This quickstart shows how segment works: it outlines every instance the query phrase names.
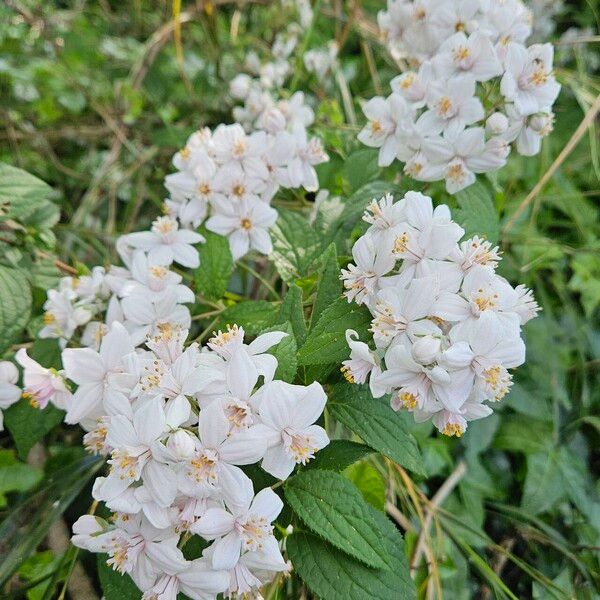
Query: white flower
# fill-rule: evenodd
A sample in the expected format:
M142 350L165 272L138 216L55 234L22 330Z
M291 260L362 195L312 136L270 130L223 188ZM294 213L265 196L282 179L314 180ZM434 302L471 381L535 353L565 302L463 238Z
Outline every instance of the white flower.
M45 312L43 318L44 326L40 331L38 335L42 338L59 338L70 339L77 328L89 321L92 315L92 310L88 307L80 306L76 306L75 301L75 294L72 290L66 289L61 291L53 290L48 291L48 298L44 305Z
M266 168L260 157L266 144L266 133L259 131L247 135L241 126L237 124L231 125L220 125L216 128L212 137L212 144L215 155L221 164L227 166L239 165L249 177L265 179L267 175Z
M176 220L164 215L155 220L150 231L132 233L122 237L125 243L131 247L141 249L148 253L148 259L152 264L163 265L169 265L176 262L186 267L195 268L199 265L199 255L193 244L206 241L201 235L190 230L180 229Z
M380 148L378 162L379 166L387 166L395 159L400 147L400 133L413 119L413 110L407 102L401 95L393 93L386 99L378 97L373 98L363 106L363 111L369 120L367 124L358 135L358 139L370 147Z
M545 137L553 130L554 117L554 113L538 113L523 116L519 114L515 108L509 105L507 108L507 112L509 119L509 125L502 137L509 141L516 141L516 147L519 154L526 156L532 156L538 154L541 148L541 141Z
M253 202L243 199L238 201L223 201L219 208L219 213L213 216L208 220L206 225L209 230L228 237L233 258L236 260L244 256L250 249L254 249L263 254L269 254L273 248L268 230L277 221L277 211L260 201Z
M292 130L296 143L296 156L288 163L288 176L287 187L293 188L302 186L308 191L316 191L318 188L318 178L314 166L328 161L329 157L324 151L321 142L316 138L308 139L307 132L303 126L297 125Z
M258 425L268 440L268 449L261 464L263 469L278 479L286 479L292 472L296 464L305 464L314 457L315 453L330 443L324 428L313 424L322 414L327 398L320 384L315 382L307 387L288 384L280 381L275 381L263 387L261 399L258 411L263 425Z
M437 77L448 78L468 72L476 81L483 82L502 74L502 67L497 57L494 49L488 37L477 31L467 37L461 30L444 41L432 61Z
M10 406L19 400L21 396L21 390L16 384L18 380L19 374L15 365L8 361L0 361L0 431L3 430L3 416L2 411Z
M361 384L365 382L369 374L374 368L378 367L378 360L374 352L371 351L366 343L358 341L358 335L356 331L350 329L345 332L346 340L350 348L350 359L343 361L341 371L345 378L350 383Z
M61 409L65 408L66 400L71 394L64 379L64 374L54 369L43 368L39 363L28 356L25 349L21 348L16 352L15 359L23 369L23 382L24 384L23 395L30 403L33 406L44 409L50 401L56 406Z
M77 391L66 399L67 411L65 418L66 423L78 423L89 418L94 419L112 410L118 413L129 407L129 401L125 395L135 382L135 376L127 372L126 356L133 353L134 348L126 329L119 323L113 323L110 331L102 340L99 353L89 348L67 348L62 353L62 361L66 376L78 385Z
M209 508L192 527L192 531L209 540L216 540L212 547L212 568L229 570L234 568L244 552L253 552L266 549L270 540L274 539L272 523L282 510L283 502L271 488L265 488L255 496L251 480L247 479L242 487L231 488L226 486L223 491L228 510L221 508ZM276 545L275 559L281 557Z
M521 115L529 115L538 112L549 112L560 91L560 86L556 81L552 73L553 49L552 44L535 44L526 49L522 44L509 43L505 61L506 69L501 82L501 92L507 100L514 102L515 107Z
M431 63L425 62L420 67L418 72L411 71L407 71L391 80L390 85L392 91L400 95L416 109L421 108L426 105L426 94L429 87L435 80L435 75Z

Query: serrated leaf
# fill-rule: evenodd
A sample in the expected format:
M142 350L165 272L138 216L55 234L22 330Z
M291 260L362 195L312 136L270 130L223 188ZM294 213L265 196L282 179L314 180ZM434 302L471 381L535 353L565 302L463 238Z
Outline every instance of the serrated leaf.
M332 305L342 295L342 283L340 279L340 269L338 265L336 246L332 242L322 256L320 261L321 265L318 277L316 294L311 315L311 326L317 323L319 318L325 309Z
M351 481L352 481L362 494L364 499L372 506L378 510L384 511L386 488L386 482L380 473L367 461L363 461L350 465L343 474Z
M297 345L292 326L289 321L282 323L261 332L266 333L272 331L283 331L289 334L280 341L266 352L276 357L278 364L274 379L291 383L294 379L297 369Z
M196 289L202 295L209 300L218 300L222 298L227 290L227 286L233 270L233 261L228 240L224 237L209 231L203 231L202 234L206 238L206 243L202 245L200 257L201 257L200 265L194 272L194 277Z
M321 241L316 231L311 227L303 214L280 208L277 222L270 232L273 244L271 258L281 276L285 281L289 282L307 275L311 267L320 254L321 248Z
M246 301L228 307L221 315L218 327L223 328L229 325L236 324L243 327L246 332L251 335L256 335L264 330L274 326L278 322L279 314L279 307L272 303L265 301Z
M141 600L142 594L129 575L120 573L112 569L107 563L108 556L104 554L97 554L97 562L98 574L103 594L105 600Z
M307 329L303 311L303 306L302 291L296 284L290 285L281 305L279 313L279 319L283 322L287 321L291 323L292 328L298 344L302 345L306 339Z
M4 411L4 420L6 428L10 431L14 441L20 457L25 459L29 451L37 441L41 439L58 424L62 421L64 412L50 404L43 410L31 407L26 400L21 400L16 403Z
M323 311L318 321L309 334L304 345L299 350L299 364L304 365L339 363L349 356L349 349L345 337L346 329L356 330L360 337L366 337L371 320L371 315L366 307L348 303L345 297L341 297Z
M477 181L472 185L456 194L456 198L460 208L455 213L454 218L465 230L465 237L470 237L476 234L480 236L484 236L493 243L498 240L500 232L500 224L498 216L493 200L491 192L483 182Z
M307 532L297 531L287 539L287 550L297 572L310 589L322 600L413 600L417 597L415 587L409 574L403 539L396 527L382 513L369 506L369 511L377 523L386 552L385 558L388 569L372 569L353 559L316 536Z
M525 418L515 415L505 415L501 422L493 442L493 447L498 449L515 451L530 454L544 452L550 452L553 444L552 439L552 425L551 423L530 418Z
M314 469L301 472L287 481L284 487L286 499L294 511L311 530L341 550L373 567L386 569L385 555L386 551L381 542L377 525L360 493L352 483L342 476L332 471L322 471Z
M416 473L425 474L421 456L414 438L410 433L401 414L393 411L386 398L377 399L373 398L367 386L352 385L343 383L334 386L329 396L329 401L327 407L332 416L361 437L363 441L398 464Z
M24 274L16 269L0 266L0 353L7 349L18 337L29 321L32 301L30 286Z
M0 221L8 219L20 219L34 212L38 203L47 198L51 191L50 187L43 181L23 170L0 162Z
M331 440L328 446L316 453L316 458L307 464L307 469L313 469L328 470L340 472L369 454L373 453L373 449L366 445L348 440Z

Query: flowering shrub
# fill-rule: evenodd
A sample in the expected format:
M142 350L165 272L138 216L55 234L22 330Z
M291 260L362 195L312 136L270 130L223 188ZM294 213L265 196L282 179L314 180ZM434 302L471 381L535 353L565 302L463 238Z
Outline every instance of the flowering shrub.
M554 116L551 110L561 88L553 76L553 48L551 44L523 45L531 32L532 15L521 0L510 0L503 2L470 1L388 0L388 10L379 12L378 21L391 54L404 66L402 74L391 80L392 94L386 98L376 96L364 105L364 112L369 121L358 136L368 146L379 148L379 164L386 167L397 158L404 163L404 172L413 179L426 182L445 180L447 192L454 193L474 183L476 174L494 171L505 165L513 142L519 155L532 156L540 151L541 139L552 131Z
M368 3L335 1L144 3L135 9L116 3L43 4L12 1L0 6L3 110L0 132L0 323L0 596L33 600L219 600L396 600L476 597L594 597L598 592L598 500L595 463L598 393L596 313L598 309L597 149L592 136L583 136L600 110L593 70L593 29L573 29L593 12L582 3L395 0L383 12ZM556 21L556 59L550 41Z
M355 331L347 330L346 335L351 351L350 359L344 361L343 372L349 383L363 383L368 379L374 398L391 393L391 405L394 410L405 409L412 411L417 422L432 418L437 429L447 435L460 437L466 430L467 422L491 415L492 409L486 401L497 402L507 395L513 379L508 369L521 365L525 358L525 347L520 337L521 326L535 316L539 309L530 290L521 285L514 288L494 271L501 258L498 249L478 235L459 243L465 231L452 220L447 205L433 207L431 198L415 192L409 192L396 204L389 195L368 205L363 219L370 224L365 234L358 239L352 250L354 260L342 274L348 300L367 305L373 317L370 330L376 349L372 352L365 343L357 340Z

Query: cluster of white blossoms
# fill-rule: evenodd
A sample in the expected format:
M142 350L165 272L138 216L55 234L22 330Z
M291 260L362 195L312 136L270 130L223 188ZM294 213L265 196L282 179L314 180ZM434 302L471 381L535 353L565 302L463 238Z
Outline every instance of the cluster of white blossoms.
M346 337L352 353L341 370L351 383L368 383L375 398L391 393L391 408L410 410L418 423L431 418L438 430L447 435L463 435L468 421L488 416L493 411L488 402L500 401L512 386L512 376L508 370L524 363L525 347L521 337L521 326L536 315L539 308L530 290L521 285L514 288L503 278L495 273L500 257L497 247L477 236L460 242L465 230L452 221L447 205L433 207L431 198L415 192L409 192L397 203L390 194L369 205L363 220L371 224L365 234L357 240L352 251L354 261L341 274L348 301L366 305L372 314L371 329L375 350L357 339L356 331L347 330Z
M392 94L386 98L375 96L362 107L369 121L358 137L367 146L379 148L379 166L388 166L396 159L404 163L404 172L412 178L421 181L445 180L447 192L454 193L472 184L476 174L497 170L505 165L513 143L518 153L528 156L539 153L542 138L552 130L554 117L552 107L561 88L553 74L553 45L547 44L523 45L531 32L531 14L521 0L503 0L499 2L484 0L388 0L388 10L378 13L379 24L389 48L400 64L409 66L391 82Z
M192 134L183 150L176 154L173 162L178 171L166 177L165 184L172 197L165 202L173 224L177 218L184 227L195 228L205 221L207 229L228 238L233 258L237 260L253 249L268 255L272 249L269 228L277 221L277 211L269 205L279 188L303 188L309 191L318 190L318 179L314 166L328 160L320 141L307 135L306 125L313 119L313 112L303 105L302 92L297 92L282 110L283 102L266 112L262 129L247 133L240 124L220 125L212 132L207 128ZM130 241L135 236L143 235L138 233L124 237Z
M65 422L80 424L87 432L83 440L88 451L108 457L109 473L95 480L92 496L113 511L111 522L86 514L75 523L73 542L79 547L108 554L108 564L121 573L128 573L144 593L143 600L175 600L180 591L192 599L205 600L219 595L260 598L259 589L277 573L289 570L273 532L273 522L282 509L282 501L270 487L258 491L240 467L260 462L263 470L280 480L288 478L298 464L305 464L330 441L324 429L315 424L324 410L326 396L320 384L301 386L274 380L278 360L266 352L288 334L279 331L261 335L247 345L242 328L234 326L213 336L204 349L193 343L185 345L188 331L175 322L164 322L145 337L145 346L139 347L122 323L114 321L96 351L91 348L67 348L62 351L63 372L44 368L21 351L16 357L24 370L25 392L41 406L50 401L67 410ZM194 534L209 542L199 558L187 561L181 549ZM16 368L6 376L15 383Z

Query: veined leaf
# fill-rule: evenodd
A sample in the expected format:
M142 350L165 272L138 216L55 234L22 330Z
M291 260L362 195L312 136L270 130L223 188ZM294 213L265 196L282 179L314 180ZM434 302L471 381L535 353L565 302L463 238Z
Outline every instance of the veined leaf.
M29 321L32 299L30 286L24 274L17 269L0 266L0 353L10 346L18 337Z
M197 291L199 292L209 300L217 300L223 297L226 291L233 268L233 262L227 238L221 236L209 231L203 231L202 233L206 239L206 243L201 246L201 259L200 266L194 271L194 277Z
M340 383L333 387L327 407L333 417L348 427L374 449L380 452L398 464L416 473L424 474L424 469L419 451L415 440L408 430L404 421L400 414L392 410L386 398L380 399L373 398L367 386L352 385L344 383Z
M385 550L386 569L373 569L352 558L314 535L306 532L297 531L287 539L287 549L295 569L311 590L323 600L414 600L416 593L413 581L410 577L402 537L396 528L387 517L372 507L367 508L377 524Z
M338 267L336 245L331 243L321 258L321 265L318 278L316 295L311 315L311 326L317 323L323 311L333 304L341 295L342 291L342 284L340 278L340 268Z
M251 335L255 335L275 325L278 321L279 310L277 305L266 301L246 301L228 307L221 315L218 327L223 328L229 325L236 324L243 327L246 332Z
M289 334L266 352L275 356L278 362L278 366L275 375L275 379L282 380L291 383L294 379L297 369L297 346L292 325L287 321L260 332L265 333L272 331L282 331Z
M318 321L309 334L305 343L299 350L299 365L309 365L333 363L339 363L349 356L350 351L345 338L346 329L354 329L362 338L366 337L371 320L371 315L366 307L347 302L346 297L341 297L322 312Z
M303 311L302 298L302 290L296 284L291 284L283 300L279 313L280 320L284 322L289 321L291 325L298 344L303 344L307 333L307 329Z
M23 170L0 162L0 221L11 219L20 219L36 211L38 203L46 198L51 193L51 188L43 181Z
M381 534L367 504L356 487L344 477L331 471L322 471L314 469L300 472L285 484L285 496L292 508L310 529L341 550L373 567L386 568L387 564L385 558L386 550L380 540Z
M331 440L328 446L316 453L316 458L307 465L308 469L315 469L337 471L342 471L357 461L362 459L367 455L373 453L373 449L367 445L347 440Z
M470 237L476 234L480 236L484 236L492 242L497 242L500 232L500 225L497 212L490 191L483 182L477 180L474 184L457 193L456 196L460 209L454 212L454 220L460 224L465 230L465 237Z

